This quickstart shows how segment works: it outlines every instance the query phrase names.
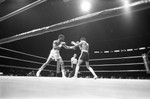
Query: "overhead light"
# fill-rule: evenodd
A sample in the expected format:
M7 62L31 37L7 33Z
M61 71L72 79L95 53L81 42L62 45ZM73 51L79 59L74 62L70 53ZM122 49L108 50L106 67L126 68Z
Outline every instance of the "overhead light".
M126 52L126 49L121 49L121 52Z
M125 8L129 8L130 7L130 3L129 0L123 0L124 6Z
M114 50L114 52L120 52L120 50Z
M91 8L91 4L89 0L83 0L81 3L81 10L84 12L89 12Z
M104 51L104 53L109 53L109 51Z
M94 51L94 53L101 53L98 51Z
M141 47L141 48L138 49L140 50L145 50L146 48L145 47Z
M127 51L133 51L133 49L127 49Z

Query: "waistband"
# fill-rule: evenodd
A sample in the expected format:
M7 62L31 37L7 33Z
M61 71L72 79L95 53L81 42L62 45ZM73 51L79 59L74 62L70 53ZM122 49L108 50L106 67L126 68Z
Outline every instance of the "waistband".
M60 51L58 49L54 49L54 48L51 50L58 51Z
M87 50L83 50L80 52L89 52Z

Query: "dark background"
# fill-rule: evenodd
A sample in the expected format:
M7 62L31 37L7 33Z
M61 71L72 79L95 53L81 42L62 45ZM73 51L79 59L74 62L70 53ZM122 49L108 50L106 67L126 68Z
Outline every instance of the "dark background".
M64 34L67 45L71 45L70 42L79 40L83 36L87 38L87 40L90 45L90 57L91 59L107 57L129 56L136 55L140 55L144 53L148 52L149 48L141 51L136 51L119 53L99 54L95 54L94 51L106 51L104 50L110 51L118 49L125 49L145 47L150 47L150 9L149 9L138 12L132 13L131 12L129 16L125 14L120 16L98 21L75 27L54 32L50 33L17 41L6 44L0 45L2 47L8 48L27 53L47 58L52 47L52 41L56 39L59 34ZM68 2L65 2L61 0L49 0L44 3L40 4L40 5L21 13L1 22L0 23L0 39L4 38L25 32L35 29L43 27L48 26L73 18L87 14L81 11L79 5L82 0L72 0ZM0 17L1 17L9 13L29 4L37 0L6 0L2 3L0 3ZM92 5L93 5L91 10L89 13L120 6L122 6L121 0L93 0ZM2 58L0 58L0 64L10 65L14 65L18 66L38 68L42 65L36 64L30 64L26 62L20 62ZM23 55L17 54L0 49L0 54L2 55L9 56L29 60L41 62L45 62L45 59L39 59ZM76 51L63 49L61 51L62 58L65 60L69 60L73 55L73 53L77 53L79 55L80 52L78 48ZM1 67L0 70L8 70L8 68ZM136 0L131 0L131 2L138 1ZM144 67L140 67L140 69L144 69ZM137 60L140 62L141 60Z

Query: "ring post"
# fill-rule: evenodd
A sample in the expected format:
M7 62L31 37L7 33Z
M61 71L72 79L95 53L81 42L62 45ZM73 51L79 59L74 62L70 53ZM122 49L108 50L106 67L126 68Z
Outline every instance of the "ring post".
M143 53L145 54L142 54L142 57L144 62L145 68L147 73L150 74L150 68L148 59L147 54Z

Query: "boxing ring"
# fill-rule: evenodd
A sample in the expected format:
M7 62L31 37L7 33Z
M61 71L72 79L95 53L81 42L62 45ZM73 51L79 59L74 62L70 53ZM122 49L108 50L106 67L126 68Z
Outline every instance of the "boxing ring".
M57 99L84 99L84 98L89 99L101 99L99 98L106 99L149 99L150 89L149 85L150 81L149 80L135 79L117 79L113 78L109 79L104 77L103 80L99 75L99 79L96 80L89 78L82 77L77 79L69 78L64 79L59 77L45 77L41 75L41 77L29 76L25 75L21 76L6 76L2 75L0 78L0 99L50 99L48 98ZM123 73L127 72L138 73L150 73L148 55L143 53L142 55L136 56L130 56L118 57L95 59L90 59L90 66L94 69L96 73ZM108 9L94 13L79 17L56 24L27 32L6 38L0 40L0 44L10 43L11 42L43 34L60 30L77 26L88 23L113 17L118 16L124 14L120 11L124 7L120 7L116 8ZM17 66L0 64L0 67L7 68L11 68L20 70L24 70L37 71L43 62L32 61L30 60L17 58L12 56L8 56L0 55L0 58L7 59L15 61L24 62L39 65L35 68L23 66ZM140 0L130 5L133 9L132 12L141 11L150 8L150 0ZM29 57L41 59L46 61L47 58L11 49L3 47L0 47L1 50L5 50L14 53L27 56ZM53 64L49 64L49 69L45 69L42 71L49 72L56 72L57 65ZM85 69L85 65L81 65L81 68L80 72L86 75L89 72L81 69L83 66ZM108 67L113 69L105 70L100 69ZM71 68L70 65L65 65L65 68ZM71 61L65 60L65 64ZM123 67L131 67L127 69Z
M150 90L150 86L149 85L150 81L148 80L142 80L116 79L97 79L97 80L81 78L77 79L66 78L68 79L59 78L35 77L0 77L1 91L1 99L101 99L99 98L106 99L149 99Z
M137 73L150 73L149 65L149 56L147 54L143 54L139 56L134 56L116 57L109 58L91 59L89 60L90 64L90 66L94 69L96 73L124 73L128 72ZM9 65L0 64L0 67L8 68L12 68L22 70L27 70L36 72L40 67L43 63L38 61L33 61L24 59L16 58L16 57L0 55L0 58L5 59L12 60L16 62L18 61L24 63L28 63L37 65L36 67L38 66L38 68L30 67L21 66L17 66ZM16 53L22 55L29 56L27 57L37 58L41 60L45 60L45 62L47 58L39 56L26 53L10 49L2 47L0 47L1 50L10 51L8 52ZM60 72L60 67L59 67L55 64L49 64L47 67L49 68L47 69L42 70L46 72L51 72L56 73L57 71ZM71 64L70 60L64 60L64 62L66 70L67 71L67 69L71 70ZM85 68L85 65L81 65L81 68L80 74L82 73L83 75L87 73L89 73L89 71L86 71L82 69L83 68ZM23 76L27 76L27 72L26 75L21 75ZM67 72L69 73L72 71ZM102 77L100 76L99 76L100 78ZM35 76L34 74L33 76ZM82 75L81 77L83 77ZM68 64L70 65L67 65Z

